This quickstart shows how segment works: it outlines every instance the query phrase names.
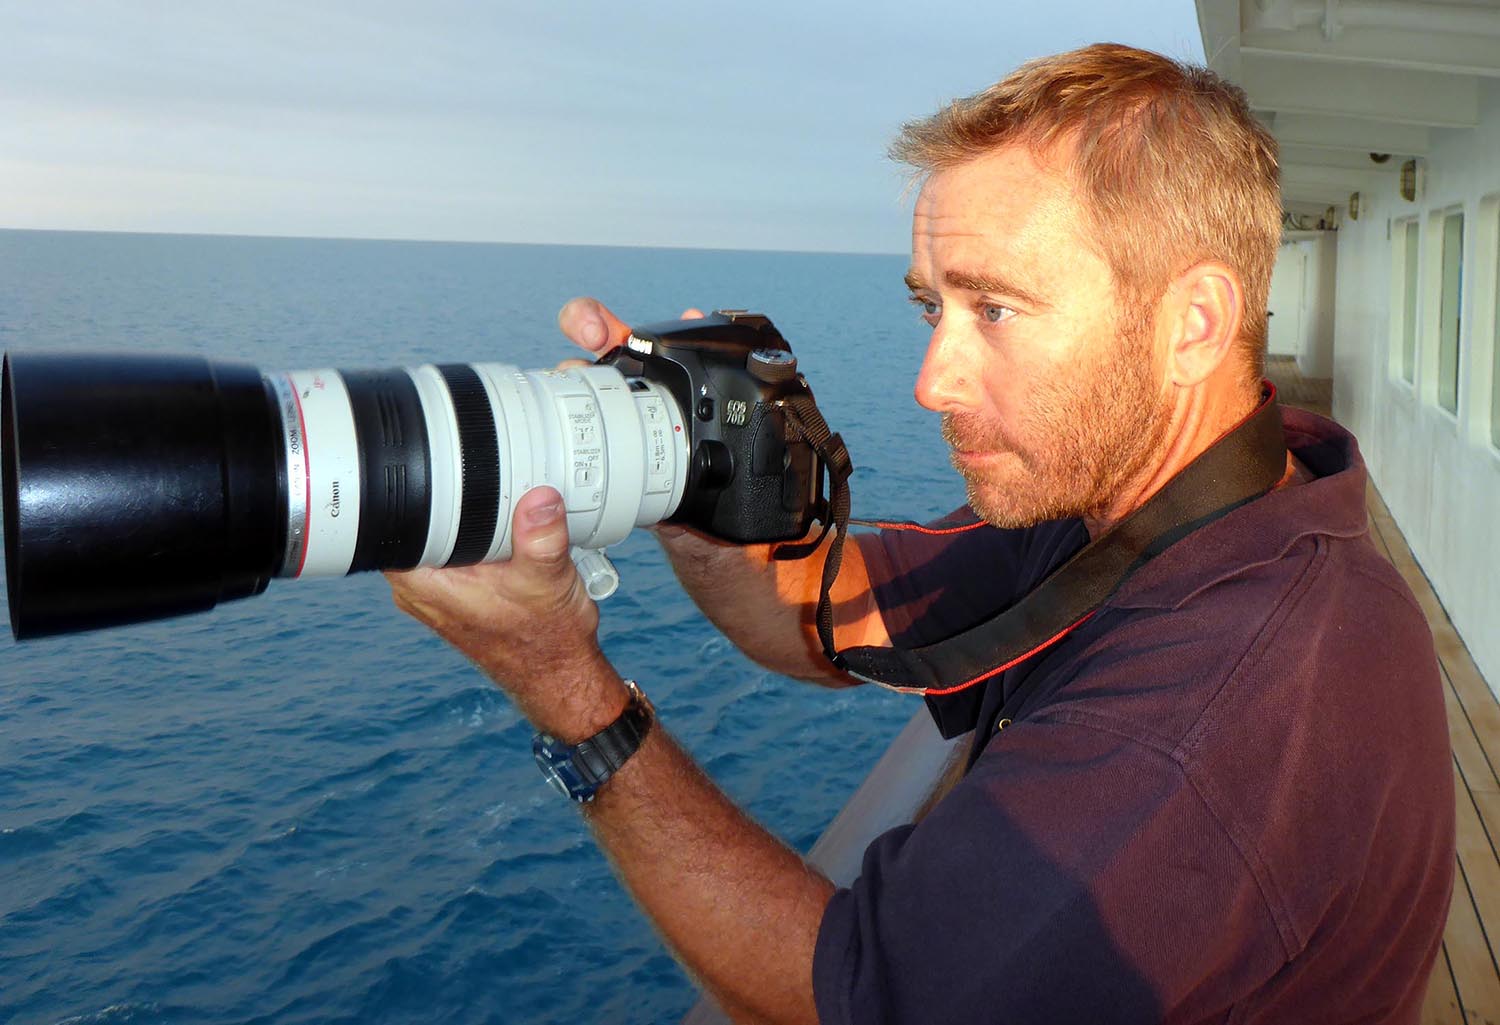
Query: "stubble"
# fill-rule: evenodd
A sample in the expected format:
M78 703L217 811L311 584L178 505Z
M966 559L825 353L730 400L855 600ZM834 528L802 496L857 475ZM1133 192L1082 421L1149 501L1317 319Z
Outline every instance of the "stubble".
M965 476L969 504L981 518L999 527L1026 527L1044 521L1076 517L1097 517L1109 510L1124 487L1137 478L1161 452L1171 415L1153 367L1148 320L1136 314L1121 317L1112 345L1104 346L1095 360L1033 384L1030 398L1013 439L975 414L954 413L943 416L943 436L955 450L1004 453L997 463L980 467L953 464Z

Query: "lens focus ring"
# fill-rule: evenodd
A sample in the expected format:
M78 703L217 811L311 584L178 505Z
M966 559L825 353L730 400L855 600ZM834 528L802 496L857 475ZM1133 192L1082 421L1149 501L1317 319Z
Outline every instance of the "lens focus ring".
M437 366L451 396L458 429L462 480L459 524L452 554L445 565L454 566L476 564L486 556L494 538L498 517L500 482L498 443L493 409L480 376L467 364L447 364Z

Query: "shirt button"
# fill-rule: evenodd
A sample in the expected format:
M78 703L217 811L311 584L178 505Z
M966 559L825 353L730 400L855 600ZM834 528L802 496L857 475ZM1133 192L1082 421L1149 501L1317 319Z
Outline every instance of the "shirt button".
M1011 724L1012 720L1006 717L1000 717L996 723L996 732L1002 731Z

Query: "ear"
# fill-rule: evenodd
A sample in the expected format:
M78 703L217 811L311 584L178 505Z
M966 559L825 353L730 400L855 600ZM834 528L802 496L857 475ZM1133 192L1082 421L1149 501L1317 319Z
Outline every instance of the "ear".
M1210 378L1227 360L1239 336L1243 315L1244 289L1238 273L1222 263L1207 261L1195 265L1175 278L1164 295L1163 328L1169 333L1168 362L1169 380L1181 387L1192 387Z

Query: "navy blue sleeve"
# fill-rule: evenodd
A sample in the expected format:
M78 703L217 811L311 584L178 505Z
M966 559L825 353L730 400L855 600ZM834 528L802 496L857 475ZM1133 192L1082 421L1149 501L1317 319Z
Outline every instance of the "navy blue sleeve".
M891 830L869 846L860 878L834 895L822 921L813 964L814 997L824 1025L909 1025L937 1022L1147 1022L1203 1020L1224 1014L1235 998L1280 966L1245 957L1247 935L1269 936L1263 947L1278 948L1271 919L1238 850L1169 755L1106 731L1065 722L1030 719L1000 733L973 770L920 824Z

